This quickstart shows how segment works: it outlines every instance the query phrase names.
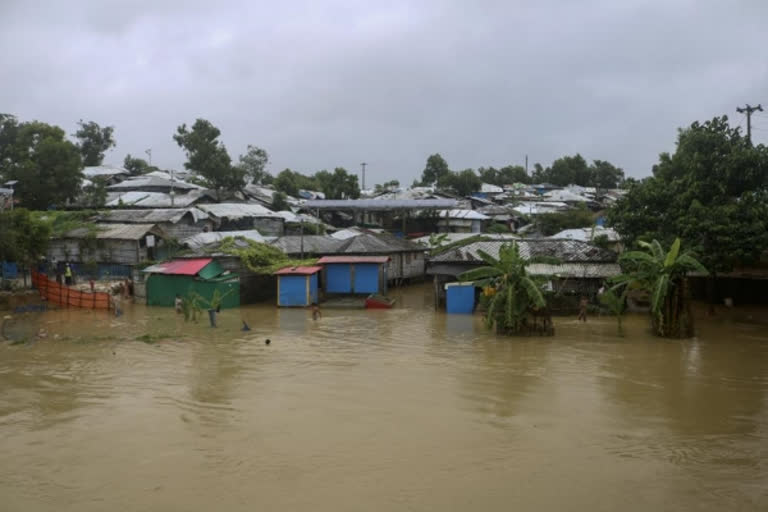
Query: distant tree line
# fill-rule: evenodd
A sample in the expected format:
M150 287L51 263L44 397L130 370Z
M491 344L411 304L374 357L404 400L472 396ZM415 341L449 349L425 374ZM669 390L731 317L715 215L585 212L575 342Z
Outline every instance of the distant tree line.
M443 157L437 153L429 156L420 179L414 182L414 186L436 186L437 188L453 190L458 195L467 196L479 191L483 183L493 184L501 187L518 183L528 184L537 183L547 183L558 186L576 185L604 190L621 187L625 182L624 171L610 163L602 160L595 160L590 164L579 154L563 157L554 161L551 166L545 168L539 163L535 163L533 172L529 175L521 165L509 165L498 169L494 167L481 167L476 170L470 168L459 171L452 171Z

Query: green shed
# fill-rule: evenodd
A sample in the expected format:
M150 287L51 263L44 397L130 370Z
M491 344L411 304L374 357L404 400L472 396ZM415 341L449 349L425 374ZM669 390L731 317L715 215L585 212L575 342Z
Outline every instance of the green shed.
M216 289L222 296L221 308L231 308L240 306L239 276L223 270L219 264L211 258L188 259L173 260L150 266L143 270L149 274L147 281L147 304L151 306L173 306L177 294L183 298L191 292L197 293L207 301L211 301Z

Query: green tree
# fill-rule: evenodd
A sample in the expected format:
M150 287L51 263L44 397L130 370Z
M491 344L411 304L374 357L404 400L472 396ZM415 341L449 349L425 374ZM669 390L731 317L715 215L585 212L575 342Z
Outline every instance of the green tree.
M397 190L399 188L400 184L399 180L391 180L382 184L376 184L374 190L375 194L380 194Z
M448 165L444 158L438 153L428 156L425 168L422 173L421 182L423 186L438 185L442 185L442 181L450 172Z
M101 207L106 204L107 194L107 184L105 179L99 176L91 178L91 184L83 188L84 195L83 193L82 203L87 206L92 207Z
M287 201L287 197L285 193L281 192L275 192L272 196L272 202L271 206L273 211L283 211L290 210L290 206Z
M768 203L766 193L768 182L768 149L763 145L752 146L741 133L739 127L730 127L726 116L702 123L697 122L679 132L675 154L663 153L653 171L653 176L631 184L626 194L607 213L608 223L617 229L628 247L639 240L657 239L662 243L670 244L679 235L684 245L700 255L702 264L708 268L714 281L717 273L730 271L737 265L749 264L758 261L768 246Z
M473 169L466 169L459 172L449 172L440 181L442 187L452 189L457 195L464 196L468 196L480 190L482 182Z
M231 165L231 159L227 152L226 148L218 139L221 132L207 120L197 119L190 130L185 123L178 127L176 133L173 137L179 146L184 149L187 157L185 168L199 174L205 181L208 187L216 191L217 197L220 201L223 192L234 192L240 190L245 186L244 171Z
M33 217L28 210L21 208L12 210L0 211L0 261L14 261L28 268L38 259L45 254L48 245L50 234L50 226L46 223Z
M0 116L0 175L4 181L17 180L14 196L24 206L31 209L46 209L75 199L80 193L80 185L83 177L80 153L77 147L65 138L65 132L61 128L36 121L19 123L14 116Z
M526 172L524 167L517 165L508 165L499 169L492 167L479 167L478 173L482 182L496 185L502 187L506 185L510 185L516 183L530 183L530 178Z
M139 175L148 173L158 169L154 166L150 166L146 160L139 158L135 158L128 154L127 154L123 162L123 167L127 170L133 175Z
M500 246L498 259L479 249L478 254L486 264L482 267L464 272L458 277L462 281L473 281L476 287L486 288L485 294L487 311L485 318L488 328L496 327L498 332L512 334L530 334L536 327L532 321L533 315L547 306L542 290L543 286L547 279L542 277L528 274L526 267L538 260L534 259L526 260L520 255L517 243L514 242ZM551 321L547 325L547 330L552 334Z
M619 187L623 180L624 176L624 171L621 169L606 161L598 160L594 160L590 170L591 175L590 184L592 186L599 190L602 189L614 189Z
M78 146L81 153L84 166L97 166L102 164L105 154L105 152L116 145L114 138L114 127L110 126L102 127L94 121L85 122L81 119L78 123L79 128L74 135L79 141Z
M555 185L562 186L573 184L581 186L590 186L590 170L586 161L579 153L574 156L565 156L555 160L550 168L546 169L546 181Z
M265 168L269 160L267 152L263 149L252 145L248 145L246 155L239 155L239 161L238 166L244 173L246 177L250 179L252 183L258 184L262 184L271 177Z
M294 173L289 169L283 169L275 178L273 182L274 188L278 191L289 196L297 197L299 188Z
M324 170L317 172L314 176L314 180L316 185L325 195L327 199L355 199L360 197L360 190L357 175L348 173L344 168L336 167L333 173Z
M581 204L574 208L563 212L547 213L536 215L534 219L539 231L545 236L552 236L566 229L572 229L588 227L594 225L594 215L585 205Z
M669 250L665 251L657 240L650 242L638 242L645 251L629 251L622 254L619 261L627 271L615 279L615 288L640 289L650 294L653 333L661 337L682 338L693 337L694 323L690 308L689 292L686 276L688 272L694 271L706 274L707 270L689 251L680 253L681 243L680 239L676 238Z

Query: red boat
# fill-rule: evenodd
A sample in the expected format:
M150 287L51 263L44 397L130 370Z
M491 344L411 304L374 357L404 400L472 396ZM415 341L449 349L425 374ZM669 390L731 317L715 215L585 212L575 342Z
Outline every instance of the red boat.
M365 305L366 309L392 309L395 300L379 295L371 295L366 298Z

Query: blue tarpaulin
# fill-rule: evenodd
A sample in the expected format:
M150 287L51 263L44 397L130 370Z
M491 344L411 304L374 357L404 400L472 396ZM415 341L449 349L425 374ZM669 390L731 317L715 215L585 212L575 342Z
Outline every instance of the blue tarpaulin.
M18 273L17 264L14 262L2 262L2 277L5 279L15 279L18 277Z

